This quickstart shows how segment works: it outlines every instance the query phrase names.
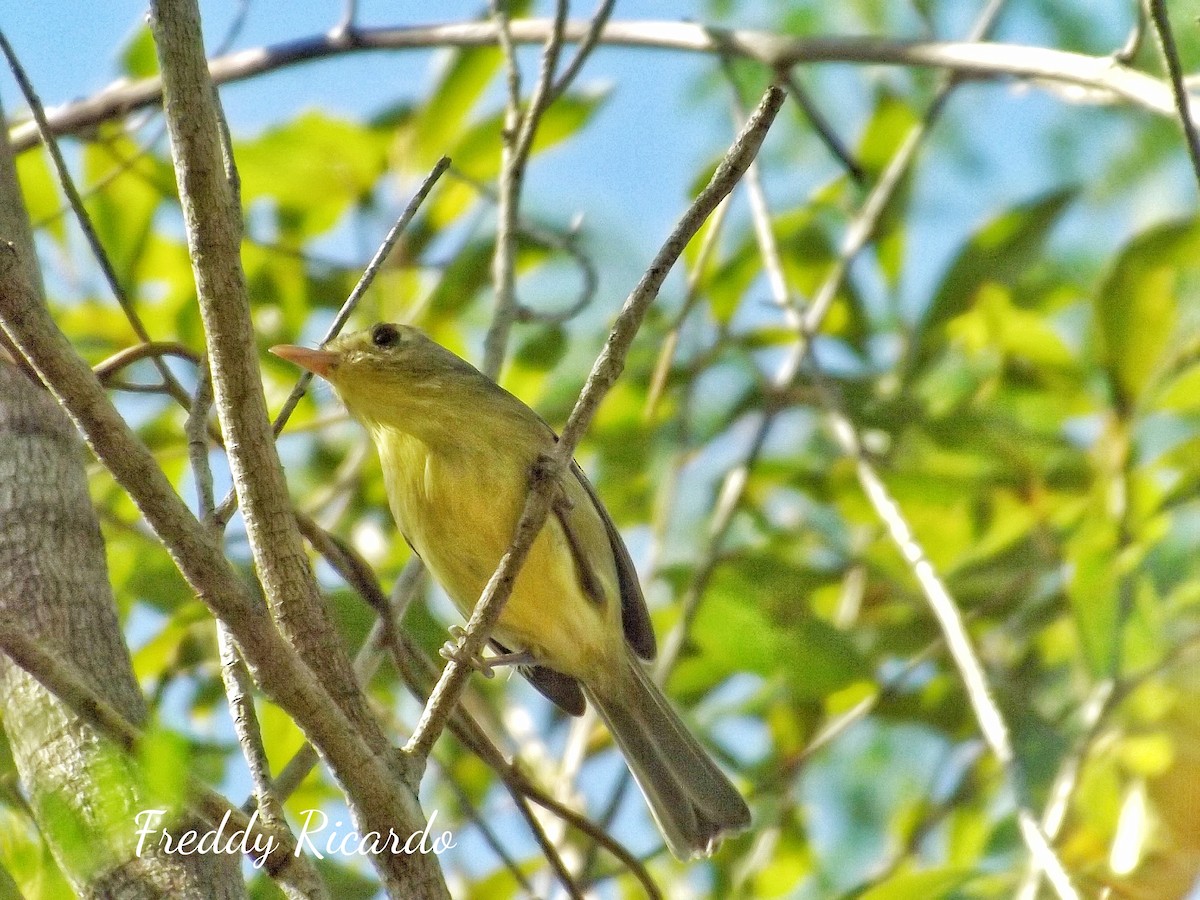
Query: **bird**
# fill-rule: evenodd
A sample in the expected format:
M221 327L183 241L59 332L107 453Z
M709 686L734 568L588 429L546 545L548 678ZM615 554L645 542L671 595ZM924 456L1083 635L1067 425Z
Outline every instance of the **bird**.
M656 654L655 635L634 564L618 530L582 469L573 461L556 486L550 514L534 542L490 638L496 655L487 662L512 662L539 692L571 716L581 715L590 701L621 750L671 854L683 861L712 854L724 836L749 828L751 816L744 798L692 734L644 667ZM399 531L467 619L513 538L535 470L559 440L551 427L525 403L414 326L383 322L333 340L321 350L287 344L271 347L270 352L328 381L352 417L364 426L378 451L389 505Z

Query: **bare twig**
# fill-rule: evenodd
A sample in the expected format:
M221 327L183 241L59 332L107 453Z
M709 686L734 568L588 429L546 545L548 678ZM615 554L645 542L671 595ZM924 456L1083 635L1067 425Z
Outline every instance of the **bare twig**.
M500 174L498 183L496 244L493 257L492 276L495 299L494 312L484 343L484 354L481 370L494 380L499 375L512 326L516 321L518 306L515 289L515 240L521 193L527 164L538 125L552 98L555 71L562 44L568 5L566 0L557 0L553 26L545 41L538 78L526 110L522 111L520 105L520 71L510 32L505 0L493 0L491 5L506 66L508 92L502 137Z
M357 29L356 21L357 15L357 0L343 0L343 11L341 17L331 31L331 35L340 41L348 43L352 41Z
M514 879L529 896L534 896L533 886L519 864L508 851L480 809L476 807L459 781L451 772L445 771L445 781L455 794L461 807L477 829L482 837Z
M1136 0L1133 4L1135 11L1135 19L1125 42L1112 56L1115 60L1124 65L1130 65L1142 47L1147 27L1147 12L1142 2Z
M602 0L596 11L592 16L587 29L577 41L575 54L565 67L551 90L548 102L552 102L563 94L574 80L599 40L602 33L611 16L616 0Z
M1113 681L1102 681L1096 685L1079 711L1079 736L1074 745L1061 762L1050 790L1050 795L1041 819L1041 827L1050 841L1057 839L1065 821L1071 797L1074 792L1083 763L1094 741L1101 722L1112 707L1115 693ZM1036 900L1043 872L1040 856L1031 855L1025 876L1015 896L1016 900Z
M212 470L208 458L208 417L213 402L211 378L205 360L198 363L198 377L195 397L190 407L184 429L187 440L189 460L195 482L200 521L210 527L214 526L214 494Z
M1112 55L1095 56L1024 45L970 42L898 41L864 37L796 38L771 32L742 29L726 31L688 22L609 21L600 32L596 45L647 48L706 54L730 53L780 70L801 64L826 63L876 64L939 68L971 78L1009 78L1079 87L1090 101L1125 102L1164 116L1177 115L1168 84L1134 69L1114 64ZM499 27L493 20L408 27L356 29L351 43L331 34L320 34L268 46L234 52L210 61L211 76L217 85L245 79L295 64L353 52L496 45ZM112 84L88 98L48 111L47 118L53 134L73 133L161 102L161 80L151 77L131 82L124 80ZM510 30L514 43L544 43L553 26L549 19L513 20ZM21 152L39 141L36 125L23 122L10 130L14 149ZM592 21L568 22L563 41L577 43L591 33Z
M1188 149L1195 176L1200 185L1200 139L1193 114L1191 98L1184 83L1184 76L1170 22L1165 0L1148 0L1150 18L1153 22L1159 45L1166 66L1179 119Z
M102 384L109 384L124 368L151 357L173 356L199 366L202 356L185 345L177 342L151 341L133 345L120 351L105 359L94 367L94 372ZM155 390L162 390L162 385L155 385Z
M865 183L865 173L853 154L841 139L794 73L785 69L783 80L791 96L832 155L843 165L854 180L860 184Z
M236 735L254 787L255 805L265 823L274 830L289 830L280 797L274 792L260 726L254 706L254 687L252 679L231 632L225 624L217 622L218 643L224 687Z
M647 392L644 414L647 418L653 416L664 391L678 347L683 326L701 296L704 277L722 231L730 205L730 197L726 197L714 212L697 254L694 266L688 274L683 302L667 333L658 357Z
M506 601L521 565L548 512L550 489L560 471L564 471L573 451L599 405L620 374L626 356L646 312L676 260L716 205L730 192L756 154L783 101L785 92L773 84L707 185L677 225L634 290L630 293L546 466L545 478L535 480L511 543L474 610L458 650L464 660L479 654ZM470 667L452 658L447 665L405 750L422 761L448 720L467 679Z
M521 795L514 799L518 810L524 819L559 882L572 900L584 900L584 894L563 861L554 843L550 840L540 822L534 814L527 799Z
M571 257L579 271L581 282L579 293L574 302L562 309L554 311L535 310L518 302L516 311L516 321L562 324L575 317L594 300L598 282L598 277L595 265L589 256L578 246L576 224L564 232L554 230L518 216L515 226L516 234L549 249L564 253ZM468 185L480 195L494 204L498 201L496 191L486 184L452 167L449 174L460 182Z

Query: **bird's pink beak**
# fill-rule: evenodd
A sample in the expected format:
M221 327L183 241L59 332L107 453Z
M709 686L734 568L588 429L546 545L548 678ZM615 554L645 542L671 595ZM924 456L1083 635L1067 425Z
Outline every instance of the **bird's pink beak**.
M295 364L319 376L326 377L335 366L339 358L338 354L329 351L312 349L291 345L279 345L269 348L269 352L279 357Z

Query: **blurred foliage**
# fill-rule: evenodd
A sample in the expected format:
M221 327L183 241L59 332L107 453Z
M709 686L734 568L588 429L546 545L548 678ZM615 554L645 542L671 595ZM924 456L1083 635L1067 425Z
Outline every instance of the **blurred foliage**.
M767 385L794 339L768 297L762 258L741 196L707 262L691 246L683 265L696 288L686 303L680 282L666 290L578 455L635 550L660 636L680 622L679 600L703 578L702 600L669 686L696 728L750 795L756 826L710 860L699 890L723 896L890 900L1013 896L1027 861L1002 772L980 744L978 726L907 561L897 552L828 431L812 378L815 366L861 432L872 460L966 618L997 698L1006 713L1034 808L1048 804L1054 783L1078 765L1057 846L1087 896L1111 886L1121 897L1180 898L1200 873L1200 666L1200 220L1134 222L1111 211L1148 188L1192 192L1176 128L1120 110L1083 112L1040 129L1036 149L1054 180L1020 188L975 225L948 236L956 249L942 266L920 244L940 214L910 177L832 306L806 371L775 400ZM400 243L356 318L413 320L458 353L476 358L491 310L492 182L498 172L503 64L494 48L449 53L426 90L363 122L314 110L235 140L248 228L244 256L268 401L278 409L295 372L262 351L273 343L314 340L355 281L367 252L335 255L328 248L370 247L418 180L442 153L455 163ZM167 730L153 733L156 754L243 790L242 762L226 726L211 621L113 480L93 466L92 486L137 675ZM90 211L120 278L156 337L204 350L170 167L162 149L106 125L83 144L77 169ZM388 586L410 556L389 520L377 465L363 438L319 388L295 413L279 446L297 505L354 544ZM442 860L460 896L503 898L524 894L472 821L476 809L530 878L541 879L545 864L493 773L447 736L423 799L460 841ZM771 210L790 291L808 298L825 278L864 190L829 164L806 122L789 112L765 157L771 184L782 184L820 158L828 177ZM19 158L20 175L40 236L56 318L85 358L95 364L135 342L127 321L80 261L82 247L40 150ZM573 321L519 324L503 383L561 427L620 299L603 295ZM924 113L930 79L864 71L843 120L824 82L844 89L846 73L802 72L873 180ZM812 1L781 5L775 25L783 32L859 31L916 36L960 21L947 4L862 2L833 13ZM475 684L474 708L513 730L528 768L550 780L567 725L519 683ZM63 882L15 792L0 794L0 861L28 896L53 896ZM1017 21L1057 46L1103 54L1124 28L1041 1L1002 21L1001 36L1016 40ZM184 497L193 497L180 411L161 400L115 395ZM523 236L518 261L521 298L532 309L558 309L577 280L565 252ZM766 412L778 414L716 560L704 556L723 477L742 460L748 436ZM607 94L581 86L550 108L534 151L586 140ZM326 567L318 568L348 647L364 641L373 615ZM408 633L434 660L452 617L434 587L406 618ZM402 740L420 709L388 667L368 687ZM265 701L258 709L271 765L281 767L302 742L294 722ZM925 148L962 164L989 135L971 132L965 109ZM363 868L329 858L319 865L336 897L372 896ZM632 790L613 831L640 850L660 850ZM317 772L288 801L289 813L340 807L336 787ZM1088 123L1118 138L1096 172L1078 172L1071 155L1089 139ZM714 66L692 101L704 115L725 116L728 90ZM599 760L583 770L590 813L600 815L612 772ZM119 58L130 77L151 72L154 58L139 34ZM683 869L659 851L648 865L670 894ZM249 573L249 554L236 519L226 538L230 556ZM617 874L602 896L641 896L631 876ZM648 401L661 353L672 348L659 401ZM713 20L737 23L741 4L710 2ZM592 252L606 236L563 231L562 239ZM559 198L534 196L526 208L568 215ZM167 772L146 788L175 798L179 783ZM715 142L694 175L702 183L724 145ZM1092 723L1082 713L1101 690L1110 697ZM212 452L219 491L229 484L220 452ZM607 760L608 737L597 731L588 747ZM633 222L626 239L650 260ZM260 875L254 896L279 896ZM175 366L186 386L196 383L192 366ZM846 728L812 749L831 724ZM972 87L974 105L997 95Z

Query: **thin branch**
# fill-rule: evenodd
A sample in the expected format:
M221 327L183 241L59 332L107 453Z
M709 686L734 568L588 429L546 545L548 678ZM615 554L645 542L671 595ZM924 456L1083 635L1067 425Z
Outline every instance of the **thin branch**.
M254 687L252 679L231 632L224 623L217 622L217 633L223 683L236 735L252 781L257 808L265 824L276 830L289 830L280 797L274 792L265 747L263 743L260 724L254 706Z
M514 799L518 810L524 819L559 882L572 900L584 900L584 894L570 872L566 867L555 845L548 837L545 830L531 809L528 800L521 795Z
M596 45L644 48L715 55L725 53L760 62L775 71L817 62L940 68L972 79L1015 78L1035 83L1049 83L1079 88L1090 102L1125 102L1166 117L1178 114L1169 85L1142 72L1114 63L1111 55L1093 56L1034 46L978 42L896 41L867 37L796 38L771 32L742 29L724 31L700 24L664 21L609 21L600 32ZM266 46L237 51L210 61L211 76L216 85L242 80L296 64L355 52L497 45L499 28L493 20L406 27L356 29L351 43L327 33ZM47 111L50 130L57 135L85 130L161 102L161 80L156 76L131 82L122 79L85 99ZM542 44L552 29L551 20L533 19L512 21L511 32L514 43ZM13 125L10 135L16 152L28 149L40 140L34 123ZM568 22L563 41L575 43L587 38L592 22Z
M578 39L575 53L551 89L548 102L552 102L560 97L574 81L599 40L615 6L615 0L603 0L592 17L586 32Z
M81 194L81 200L85 201L104 192L107 188L127 172L137 175L143 182L161 191L161 187L137 168L139 162L148 155L151 149L160 142L166 132L165 125L160 123L150 137L143 139L132 154L125 156L116 151L113 140L102 138L96 142L96 146L103 147L113 159L115 165L102 175L95 178ZM71 204L67 203L37 222L34 226L40 229L65 217L68 213L73 211ZM146 122L133 122L128 125L128 133L131 135L143 127ZM159 110L150 110L145 117L148 123L158 115Z
M1135 19L1124 44L1113 54L1113 58L1123 65L1130 65L1141 49L1147 28L1147 12L1142 2L1135 2Z
M1096 685L1079 711L1080 734L1072 748L1062 760L1051 787L1049 797L1041 819L1041 827L1050 841L1057 840L1065 820L1071 797L1076 787L1083 763L1094 742L1101 723L1113 704L1117 694L1113 681L1103 681ZM1015 896L1016 900L1036 900L1043 872L1040 857L1031 855L1025 876Z
M187 439L189 460L195 483L200 521L210 527L214 526L214 505L215 501L212 472L208 457L209 447L207 439L208 431L208 417L213 402L212 385L206 361L198 364L199 374L195 397L189 410L184 430Z
M156 357L170 356L185 360L194 365L200 365L202 359L201 355L185 345L177 342L161 341L150 341L136 344L117 352L96 365L93 370L102 384L107 384L126 367L149 358Z
M340 18L331 31L332 36L345 43L351 43L357 31L356 21L357 17L357 0L343 0L343 11Z
M1198 184L1200 184L1200 138L1192 111L1191 98L1184 84L1184 76L1170 22L1165 0L1148 0L1149 11L1168 73L1176 108Z
M595 297L598 284L598 277L595 265L587 254L577 244L577 224L573 223L569 229L561 233L518 216L515 226L516 234L549 249L564 253L572 258L579 270L581 281L579 293L574 301L563 309L555 311L544 311L536 310L518 303L516 313L516 322L537 322L555 324L563 324L576 316L591 304ZM498 201L497 193L486 184L452 167L450 174L458 181L469 186L480 195L495 205Z
M520 69L511 37L505 0L493 0L491 5L505 61L508 91L502 137L500 175L498 183L496 240L492 268L492 277L495 296L494 313L484 341L483 373L494 379L499 376L512 326L516 322L518 307L515 288L515 241L521 194L527 165L538 125L552 98L555 70L562 45L568 5L567 0L557 0L553 25L543 47L539 75L526 110L522 111L520 105Z
M701 296L701 286L721 234L730 204L730 198L726 197L714 212L708 229L704 235L693 266L687 277L683 303L666 335L652 374L644 407L644 415L648 418L653 416L665 389L681 336L683 326Z
M510 546L475 607L458 650L459 657L449 661L404 751L422 762L445 725L470 674L467 661L478 656L502 610L521 566L549 511L551 489L567 466L575 447L603 399L619 377L627 355L648 308L657 295L672 266L718 203L734 188L757 153L786 96L778 86L772 85L702 192L688 209L624 304L555 447L553 455L546 459L541 478L535 478Z
M519 864L508 851L484 816L483 812L473 803L460 782L452 773L446 770L444 781L452 790L466 815L478 830L483 839L503 865L512 875L514 879L529 896L534 896L533 886Z
M853 179L861 185L865 182L866 175L862 167L826 118L792 70L784 70L783 80L791 96L829 151L846 169Z

